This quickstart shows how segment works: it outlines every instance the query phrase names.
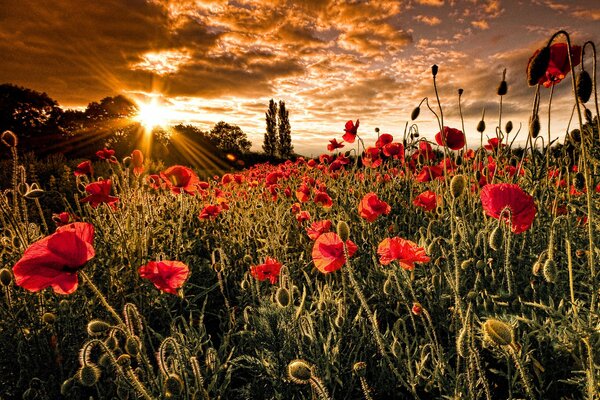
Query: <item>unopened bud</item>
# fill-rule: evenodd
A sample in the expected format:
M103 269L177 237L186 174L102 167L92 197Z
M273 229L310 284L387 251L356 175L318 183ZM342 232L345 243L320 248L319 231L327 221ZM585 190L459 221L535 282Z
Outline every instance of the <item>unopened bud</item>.
M343 242L345 242L350 239L349 238L349 233L350 235L348 224L344 221L339 221L337 225L337 233Z
M489 319L483 324L482 328L484 336L484 339L493 344L500 346L505 346L509 345L513 342L512 333L512 327L508 324L496 319Z
M577 78L577 97L581 103L586 103L590 98L592 91L592 81L590 76L587 71L581 71Z
M296 359L290 362L287 369L289 379L298 384L305 384L309 383L312 376L312 366L303 360Z

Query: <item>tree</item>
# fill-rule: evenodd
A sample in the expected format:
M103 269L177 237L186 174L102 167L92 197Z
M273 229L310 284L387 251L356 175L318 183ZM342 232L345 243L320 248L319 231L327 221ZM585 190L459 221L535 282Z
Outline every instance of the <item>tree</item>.
M269 103L269 110L265 113L266 119L266 132L264 136L264 140L263 149L265 153L269 156L275 156L278 150L279 145L278 141L277 122L277 115L278 111L277 104L272 98Z
M293 147L291 143L291 127L289 121L288 114L289 114L285 107L285 102L280 100L279 102L278 123L279 132L278 153L281 158L290 158L293 153Z
M221 121L215 125L208 134L209 140L220 150L226 153L239 154L248 152L251 146L251 142L247 139L247 135L243 132L239 126L233 125Z

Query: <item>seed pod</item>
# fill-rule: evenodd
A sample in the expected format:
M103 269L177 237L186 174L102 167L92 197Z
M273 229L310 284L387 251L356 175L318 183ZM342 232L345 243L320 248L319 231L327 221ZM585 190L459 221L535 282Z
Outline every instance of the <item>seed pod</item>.
M280 287L277 291L275 296L276 300L276 302L280 307L285 308L289 306L291 298L288 289L284 288L285 287Z
M411 120L413 121L417 119L420 113L420 107L415 107L417 108L414 108L411 114Z
M46 312L48 313L44 313L42 317L42 321L47 324L50 325L54 324L56 320L56 315L50 312Z
M339 221L337 225L337 233L343 242L346 242L349 238L349 228L348 224L344 221Z
M577 172L574 177L573 179L573 183L575 187L578 191L582 191L585 187L585 177L583 173L581 172Z
M87 331L90 336L96 336L101 334L105 332L110 329L111 326L107 323L103 321L99 320L93 320L88 323L87 327Z
M458 95L461 96L462 96L462 95L464 92L465 91L461 88L459 88L458 91Z
M184 384L180 376L171 372L166 378L164 382L165 394L167 397L178 396L183 392Z
M505 346L509 345L513 342L512 333L512 327L508 324L496 319L488 319L482 326L483 335L485 340L492 344L500 346Z
M538 114L536 112L531 118L530 116L529 127L529 131L531 138L536 139L539 134L541 127Z
M506 123L505 130L507 134L511 132L513 128L513 124L512 121L509 121Z
M462 175L457 175L452 178L450 185L451 193L453 197L455 199L460 197L464 191L464 190L466 186L466 180L464 176Z
M577 97L581 103L586 103L590 98L592 91L592 81L590 76L587 71L581 71L577 78Z
M94 385L98 382L100 375L100 369L93 365L89 364L81 367L78 373L78 380L83 386L90 387Z
M552 259L549 258L544 264L543 269L543 275L545 280L549 283L555 283L556 281L558 271L557 269L556 262Z
M503 96L507 94L507 83L505 79L506 71L504 68L502 80L499 85L497 89L497 93L499 96Z
M312 366L303 360L296 359L290 362L287 369L288 374L288 378L293 382L299 384L309 384L312 374Z
M365 362L359 361L361 362L356 362L353 366L353 371L357 376L362 377L364 378L366 374L366 368L367 366Z
M550 59L550 47L546 46L539 51L532 59L528 66L527 73L527 77L529 86L534 86L538 84L540 79L545 75L547 70Z
M481 119L477 125L476 129L479 133L483 133L484 132L486 127L485 122L483 119L482 120Z
M437 75L438 71L438 66L434 64L431 68L432 74L434 78Z
M496 251L502 247L503 241L503 233L501 228L500 227L496 227L491 233L489 237L489 245L492 250Z
M463 358L467 358L468 352L468 331L469 325L465 324L460 331L456 342L457 353Z
M8 268L4 268L0 270L0 283L4 286L9 286L12 281L12 273Z

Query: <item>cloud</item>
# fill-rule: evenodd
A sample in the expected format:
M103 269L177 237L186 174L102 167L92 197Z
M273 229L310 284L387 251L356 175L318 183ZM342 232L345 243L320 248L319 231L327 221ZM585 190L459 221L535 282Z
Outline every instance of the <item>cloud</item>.
M477 20L471 22L471 25L477 28L482 30L486 30L489 29L489 23L485 20Z
M595 9L591 10L582 10L572 11L571 15L577 18L583 19L587 20L598 21L600 20L600 9Z
M416 20L425 23L426 25L433 26L438 25L442 22L440 18L434 16L430 16L418 15L413 18Z
M417 3L424 5L431 6L440 7L444 5L444 0L417 0Z

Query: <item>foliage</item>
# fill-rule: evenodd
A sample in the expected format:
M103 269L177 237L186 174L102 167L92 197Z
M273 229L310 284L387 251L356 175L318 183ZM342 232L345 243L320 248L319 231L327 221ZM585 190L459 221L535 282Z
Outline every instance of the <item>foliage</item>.
M266 131L264 137L263 150L266 154L270 156L274 156L277 154L278 146L277 115L278 109L277 104L272 98L269 103L269 110L265 113L266 125Z
M239 126L233 125L220 121L210 131L207 136L212 143L221 151L225 153L242 154L249 151L252 143L247 139L247 135L243 132Z
M293 149L291 135L291 128L289 120L289 113L285 106L285 102L280 100L279 102L278 115L278 134L279 136L277 144L277 150L280 157L284 159L289 159L293 153Z

